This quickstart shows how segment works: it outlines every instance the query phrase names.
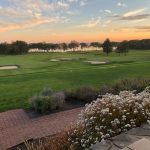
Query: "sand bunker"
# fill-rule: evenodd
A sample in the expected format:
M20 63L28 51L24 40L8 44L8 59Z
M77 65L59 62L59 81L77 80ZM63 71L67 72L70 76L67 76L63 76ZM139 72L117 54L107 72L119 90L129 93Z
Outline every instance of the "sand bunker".
M93 65L95 65L106 64L107 62L95 61L84 61Z
M56 58L49 60L52 62L65 61L72 61L74 59L72 58Z
M59 60L64 61L72 61L74 59L72 58L59 58Z
M53 62L57 62L61 60L56 59L52 59L49 61Z
M15 66L11 65L9 66L0 66L0 70L9 70L18 69L18 66L13 65Z
M68 57L64 58L54 58L49 61L51 61L55 62L56 61L77 61L86 60L86 58L69 58L71 57L67 58Z

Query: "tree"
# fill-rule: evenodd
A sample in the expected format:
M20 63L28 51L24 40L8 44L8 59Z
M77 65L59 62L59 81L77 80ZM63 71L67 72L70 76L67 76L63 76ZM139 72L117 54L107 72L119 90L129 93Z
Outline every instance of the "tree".
M10 48L10 44L6 43L0 43L0 54L9 54Z
M102 47L102 44L98 42L93 42L89 44L91 45L90 46L94 47L98 47L98 48Z
M23 54L28 53L29 48L27 43L23 41L17 41L10 44L6 43L1 43L0 46L0 54L12 54L10 55Z
M112 47L111 43L109 39L106 39L103 44L102 46L104 54L105 53L107 53L107 56L111 51L112 53Z
M71 41L68 46L69 48L75 50L75 48L79 47L79 43L76 41Z
M11 53L14 54L23 54L28 53L28 48L29 50L28 45L26 42L22 41L17 41L12 43Z
M122 41L124 42L120 42L117 47L116 52L119 53L120 56L120 53L124 53L126 56L126 54L128 51L127 45L127 41Z
M59 45L61 50L62 48L64 51L68 49L68 45L66 43L62 43Z
M88 47L87 43L80 43L81 49Z

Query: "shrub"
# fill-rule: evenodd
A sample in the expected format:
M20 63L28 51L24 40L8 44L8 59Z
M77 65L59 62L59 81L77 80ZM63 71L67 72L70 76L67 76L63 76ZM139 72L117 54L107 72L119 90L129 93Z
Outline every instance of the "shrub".
M69 150L70 144L68 140L68 131L70 130L67 130L65 131L60 134L56 136L47 138L41 141L41 140L30 143L30 142L25 143L26 147L27 150Z
M40 93L39 95L44 96L51 96L53 92L51 88L45 87Z
M105 95L107 93L112 93L112 91L111 87L104 85L106 86L102 86L99 91L99 95Z
M64 94L65 92L65 100L68 101L72 101L77 100L76 93L76 89L68 89L70 90L65 90Z
M55 109L63 107L63 106L65 102L65 94L62 92L58 92L56 93L55 93L52 95L53 103L52 107Z
M119 94L120 91L127 90L132 90L130 91L135 90L137 91L137 93L142 91L143 90L148 86L150 85L150 79L146 79L138 78L136 79L127 79L119 80L115 83L113 84L111 88L112 88L112 92L115 94Z
M90 102L95 99L96 99L98 95L98 91L95 89L91 87L80 87L82 88L78 88L76 91L76 95L79 100L82 100L86 102Z
M53 100L52 99L51 97L47 96L42 96L39 95L35 96L29 99L30 103L32 107L32 109L33 107L35 111L39 113L43 113L42 114L46 113L51 109Z
M77 89L68 91L65 92L66 96L66 100L79 100L84 102L87 103L91 102L93 99L96 99L99 93L98 94L98 90L95 90L97 89L90 87L88 87L84 86L86 87L81 87Z
M150 88L146 88L143 92L136 94L133 93L135 92L127 91L123 91L118 95L108 94L104 95L102 99L98 99L85 107L85 109L81 112L80 117L78 124L78 125L70 135L69 140L74 147L79 150L82 149L89 149L92 144L96 144L98 142L102 142L106 139L119 134L128 130L132 128L134 128L141 125L142 124L147 122L150 123ZM82 129L81 131L81 127L82 125Z
M44 88L40 93L30 98L29 101L31 105L31 106L35 111L39 113L44 114L50 111L51 110L57 109L63 106L65 102L65 96L63 92L61 92L53 93L51 89L49 88Z

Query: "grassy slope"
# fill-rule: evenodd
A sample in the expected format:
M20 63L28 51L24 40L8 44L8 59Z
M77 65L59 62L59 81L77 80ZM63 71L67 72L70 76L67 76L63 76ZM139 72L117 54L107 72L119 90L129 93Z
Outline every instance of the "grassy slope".
M78 87L84 85L90 85L98 87L106 83L110 84L114 81L121 78L132 77L150 77L150 70L147 68L150 68L150 51L132 51L126 56L118 56L117 54L113 53L108 57L104 54L100 52L93 52L85 54L77 53L66 53L62 54L58 53L40 54L32 54L17 56L0 56L0 65L7 65L16 64L21 66L18 70L0 70L0 111L16 108L27 108L29 107L27 99L36 92L37 92L41 89L46 86L50 86L55 90L61 90L69 88L73 88ZM114 61L119 62L114 64L93 66L88 64L81 61L63 62L50 62L49 59L58 57L84 58L89 60L110 61ZM120 63L120 61L135 61L128 63Z

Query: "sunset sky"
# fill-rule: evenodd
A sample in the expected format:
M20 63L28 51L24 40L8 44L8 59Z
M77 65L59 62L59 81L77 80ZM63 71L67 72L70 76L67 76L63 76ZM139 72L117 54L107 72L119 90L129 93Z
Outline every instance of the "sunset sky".
M133 39L137 39L150 38L150 0L0 0L0 43L5 41L9 42L17 40L24 40L28 42L68 42L72 40L83 41L87 42L96 41L102 41L108 37L113 41L117 41Z

